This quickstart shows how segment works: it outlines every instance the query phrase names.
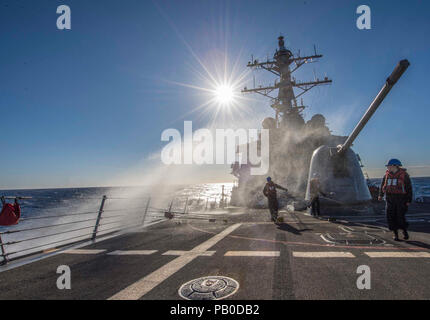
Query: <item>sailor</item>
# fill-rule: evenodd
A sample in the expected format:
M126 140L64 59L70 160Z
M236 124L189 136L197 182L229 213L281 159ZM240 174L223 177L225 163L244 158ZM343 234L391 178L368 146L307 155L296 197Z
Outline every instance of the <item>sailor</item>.
M407 230L408 224L406 220L405 215L412 200L412 186L410 178L405 168L401 168L402 164L398 159L391 159L386 166L387 170L385 176L383 177L379 191L379 195L378 199L380 202L385 194L386 206L385 208L388 226L390 230L394 232L394 240L399 242L398 232L399 228L403 230L403 235L405 240L410 239Z
M274 183L271 178L272 177L267 177L267 182L263 190L263 194L268 198L268 204L271 216L271 220L275 222L277 221L278 215L278 204L277 193L276 189L281 189L285 191L289 191L287 189L279 185Z
M311 214L314 216L319 216L320 214L320 205L319 196L322 195L326 197L328 196L321 190L321 187L318 173L314 173L309 183L309 187L310 197L311 201L309 206L311 207Z

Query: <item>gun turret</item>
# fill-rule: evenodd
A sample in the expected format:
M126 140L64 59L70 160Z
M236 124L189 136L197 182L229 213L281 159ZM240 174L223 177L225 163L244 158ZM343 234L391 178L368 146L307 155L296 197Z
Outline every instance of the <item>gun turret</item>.
M382 88L365 113L354 129L348 137L344 144L338 147L338 153L343 153L346 149L350 148L352 144L356 138L372 116L379 106L396 83L409 66L410 64L408 60L405 59L400 61L392 73L387 79L385 84Z
M340 207L341 211L344 207L355 206L368 208L372 198L360 165L359 159L355 153L351 148L352 144L391 89L409 66L408 60L402 60L396 67L382 88L352 132L348 137L343 144L337 147L326 145L322 145L314 151L311 161L308 179L308 185L305 199L310 200L312 195L310 193L310 181L315 173L318 175L322 188L326 193L331 192L335 195L322 206L328 211L337 209L333 207Z

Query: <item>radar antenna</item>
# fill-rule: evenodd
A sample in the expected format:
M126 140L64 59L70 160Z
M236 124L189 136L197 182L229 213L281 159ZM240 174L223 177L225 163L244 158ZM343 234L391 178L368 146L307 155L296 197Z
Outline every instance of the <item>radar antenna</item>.
M322 80L317 78L313 81L298 81L291 75L298 69L305 64L315 62L323 56L317 52L314 45L314 55L304 56L300 56L300 52L295 56L290 50L286 49L283 36L278 37L278 47L272 60L267 59L264 63L257 60L250 61L247 66L254 69L263 69L272 73L279 77L272 86L261 86L250 89L245 87L241 93L248 93L253 92L262 95L271 99L271 107L276 111L276 115L280 115L284 119L302 117L302 112L306 106L297 104L297 99L314 87L320 85L332 83L332 80L325 77ZM271 95L274 90L279 90L276 97ZM294 92L294 87L301 91L296 94Z

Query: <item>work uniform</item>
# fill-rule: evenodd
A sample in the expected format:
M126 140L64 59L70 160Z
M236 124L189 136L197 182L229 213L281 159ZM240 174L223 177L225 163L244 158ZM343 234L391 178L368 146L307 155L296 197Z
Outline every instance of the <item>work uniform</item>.
M324 196L326 196L326 195L321 189L320 182L318 178L312 178L310 181L309 189L310 193L311 205L310 203L311 209L312 216L313 215L320 215L320 205L319 196L320 194Z
M268 198L268 204L272 220L274 221L277 219L278 215L279 203L278 205L277 193L276 189L282 189L286 191L288 190L284 188L283 187L276 184L272 181L268 182L267 182L263 190L263 194Z
M410 178L405 169L399 168L396 173L392 173L387 170L385 176L383 177L378 196L383 197L385 193L386 203L386 208L385 208L388 226L391 231L396 231L399 229L406 230L408 226L405 216L408 209L407 203L412 203L412 186Z

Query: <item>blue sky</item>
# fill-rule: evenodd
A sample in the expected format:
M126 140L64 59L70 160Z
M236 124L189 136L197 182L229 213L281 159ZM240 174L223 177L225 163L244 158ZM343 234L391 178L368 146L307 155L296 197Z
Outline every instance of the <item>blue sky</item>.
M118 177L140 165L144 167L165 144L160 139L161 132L168 128L183 129L183 120L192 120L195 128L206 126L215 111L205 109L189 112L210 98L203 92L177 83L206 87L201 75L205 75L204 65L213 74L223 74L224 56L229 60L226 69L229 74L236 63L235 75L244 72L251 55L263 59L274 52L280 32L286 37L286 44L293 52L312 53L314 43L324 57L319 63L304 67L296 75L298 79L312 79L314 74L332 77L333 85L315 89L304 96L304 103L310 106L305 113L307 120L315 113L324 113L333 133L347 135L353 128L399 60L406 58L411 62L410 68L392 91L355 143L354 149L361 157L371 176L381 176L385 160L394 157L400 158L414 176L430 175L430 150L428 141L430 46L430 3L426 1L303 1L205 0L199 1L177 0L168 1L114 0L93 1L79 0L45 1L1 0L0 5L0 98L2 154L0 161L0 189L105 185L111 177ZM268 102L260 99L241 106L242 113L256 121L249 126L258 125L262 117L273 115ZM230 179L227 168L219 167L196 171L194 182L217 182ZM72 13L72 31L61 31L56 28L56 7L62 4L70 5ZM372 30L356 29L356 8L363 3L369 5L372 11ZM267 84L273 78L262 73L255 73L258 83Z

